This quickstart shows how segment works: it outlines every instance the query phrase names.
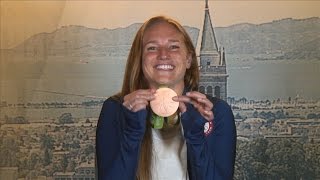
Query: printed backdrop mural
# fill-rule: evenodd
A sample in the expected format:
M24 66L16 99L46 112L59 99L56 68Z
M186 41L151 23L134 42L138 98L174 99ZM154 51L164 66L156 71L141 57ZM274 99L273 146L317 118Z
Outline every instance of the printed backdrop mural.
M205 1L198 0L180 1L154 1L1 1L1 34L0 113L0 179L12 180L21 179L51 179L56 180L69 179L95 179L95 128L103 101L120 89L127 55L135 33L143 21L154 15L167 15L180 21L186 28L199 52L205 14ZM320 179L320 171L320 24L319 1L208 1L209 10L218 46L224 48L227 74L227 82L226 101L231 105L236 119L237 133L237 152L235 168L235 179Z

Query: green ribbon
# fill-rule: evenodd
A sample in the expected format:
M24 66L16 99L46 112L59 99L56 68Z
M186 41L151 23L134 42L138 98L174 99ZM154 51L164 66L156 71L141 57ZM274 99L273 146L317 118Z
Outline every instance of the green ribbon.
M153 128L156 129L162 129L163 127L164 121L164 117L159 116L154 113L152 113L151 123Z

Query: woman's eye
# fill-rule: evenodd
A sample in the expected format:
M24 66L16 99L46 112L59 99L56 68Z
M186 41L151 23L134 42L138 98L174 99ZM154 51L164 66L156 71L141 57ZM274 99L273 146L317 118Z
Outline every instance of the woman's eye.
M170 49L178 49L181 48L177 45L172 45L171 44Z
M147 47L148 52L149 51L152 51L156 50L156 47L150 46L151 47Z

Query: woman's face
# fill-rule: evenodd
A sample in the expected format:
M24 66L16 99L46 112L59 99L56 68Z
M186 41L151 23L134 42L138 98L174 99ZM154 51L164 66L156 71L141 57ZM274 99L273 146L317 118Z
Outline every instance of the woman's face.
M159 86L164 85L173 89L181 90L184 86L184 77L186 69L190 68L191 62L191 55L187 51L182 34L172 25L168 23L164 22L160 22L153 25L147 29L144 35L143 40L143 44L142 67L144 75L148 83L150 88L158 88Z

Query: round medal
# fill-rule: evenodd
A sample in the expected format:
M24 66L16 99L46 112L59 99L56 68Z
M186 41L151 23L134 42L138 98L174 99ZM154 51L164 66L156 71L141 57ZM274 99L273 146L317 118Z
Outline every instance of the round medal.
M154 100L150 101L150 105L153 112L159 116L164 117L168 117L172 115L177 111L179 104L179 102L174 101L173 102L172 97L177 96L176 92L169 88L167 88L163 87L165 88L160 88L156 91Z

